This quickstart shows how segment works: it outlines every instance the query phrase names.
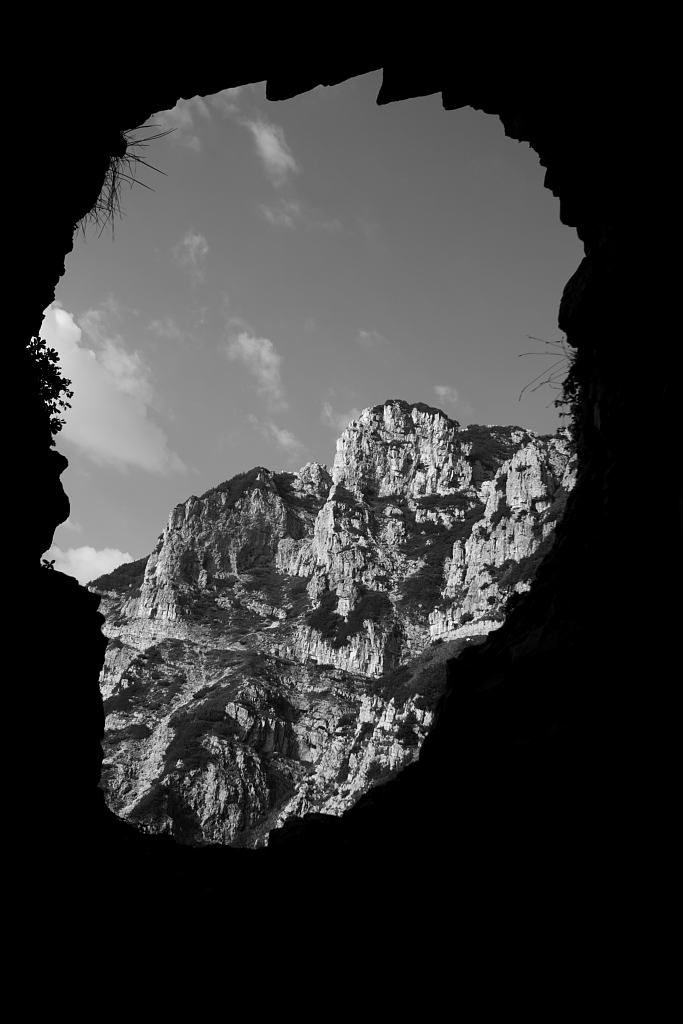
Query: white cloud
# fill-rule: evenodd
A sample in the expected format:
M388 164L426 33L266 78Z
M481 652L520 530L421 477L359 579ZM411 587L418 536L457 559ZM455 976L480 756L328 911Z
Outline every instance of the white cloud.
M169 449L165 432L148 418L148 408L158 408L159 402L150 379L150 372L139 353L127 351L121 336L107 336L102 312L90 311L81 318L79 327L71 314L53 304L45 312L41 332L49 346L57 350L64 377L72 381L71 408L64 411L65 424L58 438L74 443L85 455L98 464L108 464L126 472L130 464L161 475L186 469L179 457ZM88 335L90 346L82 341L84 333Z
M188 266L194 275L199 278L203 277L203 270L200 265L209 250L208 245L204 236L200 234L194 234L188 230L182 242L176 244L172 249L175 257L182 266Z
M155 403L154 391L149 379L149 369L138 352L130 353L125 349L123 339L117 335L113 338L108 337L104 317L101 311L89 310L80 318L80 327L99 348L99 361L119 390L150 405Z
M158 335L169 339L184 340L183 333L172 318L167 316L163 320L157 319L150 322L148 328L153 331Z
M361 409L353 408L347 413L335 413L330 402L324 401L321 416L321 421L326 425L336 430L344 431L351 421L359 418L361 414Z
M384 344L388 343L387 338L375 330L367 331L360 328L357 342L365 346L370 349L374 349Z
M80 533L82 532L82 525L69 517L67 520L59 525L59 529L65 529L73 532Z
M283 410L289 408L284 399L284 389L281 381L280 370L282 359L269 339L256 337L248 330L243 330L229 341L226 347L228 359L241 361L258 382L258 393L266 397L269 408Z
M189 100L179 100L174 107L168 110L159 112L153 115L152 122L148 127L158 127L163 131L174 129L168 137L171 141L189 148L197 153L201 148L201 142L194 130L193 110L198 111L204 118L210 118L210 112L201 97L197 96Z
M310 208L305 206L300 200L288 200L282 199L278 204L270 206L260 204L259 209L265 218L273 225L280 226L294 227L296 222L300 221L311 227L321 228L330 231L337 231L342 230L343 226L339 219L327 220Z
M242 122L253 134L256 144L257 151L263 161L266 170L274 184L279 185L285 180L289 172L298 172L299 168L285 140L282 128L259 119L255 121L243 120Z
M315 222L315 225L329 231L339 231L343 230L343 224L337 217L332 220L320 220Z
M130 554L114 548L106 548L98 550L90 546L84 546L77 548L71 548L65 551L53 544L50 549L41 556L49 561L55 560L54 570L76 578L80 584L84 585L104 574L112 571L120 565L134 560Z
M133 310L129 310L128 307L122 307L121 303L110 293L107 298L101 304L101 308L107 311L110 315L114 316L118 319L122 319L122 313L124 310L130 312L138 312Z
M224 90L208 98L210 103L216 109L220 111L225 115L231 115L237 112L238 109L236 101L239 96L244 90L244 85Z
M259 209L270 223L277 226L283 226L294 227L295 220L302 216L301 202L283 200L279 207L270 207L260 204Z
M441 400L441 401L454 406L459 402L459 395L456 389L448 386L439 385L435 385L434 390L436 394Z
M291 432L277 426L274 422L269 420L264 422L259 421L253 414L249 414L248 417L249 422L266 437L275 441L278 447L285 451L290 455L297 455L306 450L305 445L296 438Z

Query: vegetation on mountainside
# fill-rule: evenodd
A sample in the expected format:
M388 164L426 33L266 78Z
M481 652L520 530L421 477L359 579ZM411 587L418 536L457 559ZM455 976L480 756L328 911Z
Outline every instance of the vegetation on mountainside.
M277 571L271 563L265 566L252 566L240 581L241 588L249 594L260 595L276 604L283 600L287 577Z
M133 723L121 729L111 729L106 731L104 739L104 743L111 746L116 745L125 740L139 740L149 738L152 733L150 727L142 723Z
M496 510L492 515L490 521L490 530L493 530L502 520L504 518L510 519L512 516L512 510L508 504L505 496L503 496Z
M298 493L292 485L296 475L294 473L284 472L274 474L274 480L278 493L285 503L291 507L296 508L300 508L312 512L317 513L324 503L327 496L319 497L314 494Z
M205 736L211 735L225 739L229 739L239 734L240 728L237 722L228 716L225 710L225 697L218 696L215 700L202 704L195 710L188 712L184 709L170 717L169 724L174 730L174 735L164 755L165 770L172 770L180 759L185 771L203 770L212 759L212 755L204 746L202 742Z
M451 526L445 527L442 522L428 519L418 522L414 515L409 513L405 515L407 525L409 529L409 535L400 548L401 552L411 559L427 558L431 565L440 560L442 564L444 559L451 556L453 544L457 540L465 541L469 537L476 522L483 518L485 511L485 504L470 497L471 504L467 507L463 502L463 495L452 495L454 506L460 502L459 507L465 510L463 518L458 520Z
M490 566L489 572L503 593L512 591L516 584L522 582L529 583L535 576L541 563L554 544L555 536L554 531L546 537L532 554L517 561L512 559L507 560L497 567Z
M239 578L233 577L226 581L213 579L207 589L186 595L179 595L178 602L183 609L183 614L195 622L208 627L214 636L228 631L239 633L259 628L262 623L259 612L250 610L247 603L256 602L272 608L286 609L288 619L302 614L310 604L306 588L310 577L291 576L277 571L272 563L265 566L253 566ZM227 605L224 597L218 601L226 591L234 590Z
M454 510L466 510L469 503L472 499L472 495L467 491L456 491L445 494L433 494L423 495L413 499L419 509Z
M202 688L193 695L194 703L186 704L170 717L168 724L174 729L174 736L164 755L165 771L172 771L179 760L183 762L183 770L188 771L202 770L211 760L213 755L203 747L202 741L209 735L228 740L241 735L242 729L238 722L226 712L226 702L234 698L236 691L233 676L228 685L217 683ZM263 696L271 710L273 717L284 723L292 722L292 708L284 696L275 688L270 688L266 685ZM264 659L256 653L246 658L242 654L242 663L246 670L250 665L258 670L264 667ZM244 697L239 697L240 705L245 705Z
M452 556L453 547L456 541L465 542L470 535L474 526L484 515L485 504L475 501L465 512L464 518L459 520L450 527L444 527L441 523L428 520L421 522L411 521L412 532L399 550L411 559L423 559L425 564L415 573L405 578L401 585L397 609L407 616L414 617L417 622L426 623L428 614L435 608L443 605L441 592L445 584L444 569L446 560ZM447 497L464 502L468 499L460 494Z
M366 771L366 780L370 783L375 783L379 782L383 775L388 774L385 767L380 760L374 758L370 763Z
M549 508L542 514L542 523L557 523L564 515L568 498L570 492L566 490L564 486L560 486L553 496L553 501Z
M215 498L222 493L228 494L225 508L231 508L249 490L253 489L266 491L271 489L266 480L258 479L261 474L271 477L278 496L289 506L306 510L313 512L317 512L324 502L324 498L318 498L314 495L297 493L292 485L296 474L287 472L272 474L263 467L255 467L247 471L241 472L220 484L209 489L200 496L200 500Z
M169 813L169 790L161 784L160 780L155 780L150 788L137 803L129 816L129 820L133 823L147 821Z
M320 632L323 639L336 649L345 645L349 637L363 631L365 620L379 622L390 618L393 610L391 602L387 594L382 591L374 591L359 586L360 597L346 619L336 611L338 597L334 591L327 591L321 596L319 607L310 612L305 621L312 628Z
M405 746L412 747L418 746L419 742L419 738L414 728L419 724L415 713L411 710L403 721L400 722L396 734L396 740Z
M92 581L86 585L101 591L113 591L130 596L139 596L144 577L146 565L150 555L131 562L124 563L109 573L103 575Z
M140 707L152 710L158 710L171 703L174 697L187 682L186 675L173 663L174 647L173 642L163 641L137 654L131 661L121 676L112 693L103 703L105 716L115 713L126 714Z
M374 415L382 415L384 408L388 405L398 405L405 413L410 414L412 409L416 409L420 412L434 415L438 415L446 419L449 424L459 429L459 423L450 417L442 410L421 402L414 402L410 403L401 399L388 400L377 405L370 410Z
M466 458L473 467L479 462L484 470L484 479L492 479L502 463L512 458L516 451L529 439L529 435L525 435L525 440L521 442L515 442L512 437L513 431L518 432L520 428L512 426L500 426L490 427L482 425L471 424L459 432L458 439L459 444L471 444L472 448Z
M262 467L255 467L250 470L238 473L227 480L209 489L200 496L200 500L211 498L223 493L229 495L225 506L230 507L236 503L245 491L252 487L265 489L265 485L262 481L257 483L257 478L262 471Z
M164 705L170 704L177 693L181 691L186 682L186 678L183 674L167 675L154 679L148 676L131 675L130 666L121 678L122 685L117 686L112 695L103 702L105 716L112 714L127 714L140 707L150 710L159 710Z
M418 709L432 712L445 690L447 678L446 662L459 656L462 651L473 644L481 644L486 640L486 636L473 636L468 638L464 637L448 642L437 641L431 645L417 657L409 662L387 672L375 679L367 679L367 692L378 695L387 702L393 698L396 707L403 707L408 699L413 699Z
M356 496L341 483L337 483L334 488L334 492L332 500L356 510L361 510L365 508L364 503L360 501Z

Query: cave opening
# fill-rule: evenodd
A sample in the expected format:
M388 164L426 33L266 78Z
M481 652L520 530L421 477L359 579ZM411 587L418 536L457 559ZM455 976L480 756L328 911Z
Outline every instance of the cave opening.
M509 136L526 141L540 154L548 188L560 198L562 222L576 228L586 256L563 290L559 324L577 353L582 470L565 528L537 585L497 634L465 660L466 671L451 686L419 763L398 782L375 792L357 812L331 822L323 816L298 821L259 862L250 881L283 878L278 863L311 878L320 862L348 878L355 864L392 864L399 882L421 865L441 908L475 888L471 903L499 920L502 902L522 892L514 919L544 905L563 923L574 896L586 911L585 893L597 893L611 921L622 921L617 904L628 891L628 912L650 882L641 854L643 834L656 857L661 849L657 803L667 779L659 728L676 637L675 600L658 605L656 644L642 637L646 614L623 616L631 593L669 594L669 560L633 557L632 500L633 465L647 465L654 476L665 480L675 431L671 376L657 376L646 389L637 357L652 334L653 299L662 293L656 277L665 271L642 254L657 251L656 230L667 222L659 172L648 152L628 147L637 125L650 122L655 138L666 105L654 99L654 86L632 75L630 48L609 45L580 77L554 76L529 84L517 58L487 63L485 82L474 64L444 73L444 100L499 115ZM36 694L53 709L52 727L70 738L52 753L51 774L69 781L71 815L65 821L63 788L47 783L44 759L16 752L24 783L19 816L32 848L21 847L31 899L56 901L70 913L111 897L111 878L102 879L102 864L116 864L116 884L133 893L152 869L196 907L196 892L221 893L219 875L243 860L239 851L207 849L200 868L174 845L138 840L104 812L96 791L101 755L101 709L96 684L104 653L96 599L63 575L39 569L39 560L67 512L59 476L64 467L29 421L12 477L27 501L8 560L15 569L20 606L41 609L41 646L50 656L29 675ZM183 96L221 88L202 63L175 77L165 68L149 88L102 81L95 124L93 101L68 74L54 86L59 98L19 183L15 215L22 263L33 268L34 304L17 315L17 336L36 335L71 245L73 227L97 200L110 154L120 145L120 132ZM43 150L59 151L64 110L87 127L78 170L55 163L52 181L60 197L47 238L40 232L42 211L36 208L44 176ZM680 524L680 493L665 487L660 521ZM401 100L412 90L388 59L385 94ZM288 97L300 89L283 70L268 79L271 95ZM18 721L26 702L14 686L14 710ZM27 794L42 813L26 821ZM243 907L249 911L254 889L245 883ZM655 424L655 441L633 424ZM56 688L73 698L55 708ZM32 391L20 381L30 410ZM41 97L35 88L30 100L39 108ZM420 71L426 89L435 79Z
M374 121L364 124L352 103L330 115L330 96L303 94L295 116L285 117L288 101L267 104L263 94L249 89L244 111L238 108L238 89L186 101L149 119L140 135L176 133L152 159L168 176L154 187L165 194L157 200L141 188L123 191L123 219L111 244L105 231L74 245L48 316L48 340L65 357L64 374L75 382L77 414L62 434L71 465L65 476L73 513L44 555L85 584L111 570L144 562L171 507L188 497L187 466L176 450L183 431L193 431L195 450L209 448L212 434L218 432L218 458L200 468L201 490L220 479L268 460L293 468L304 453L328 464L323 451L298 443L297 436L313 437L321 423L339 433L359 408L344 414L333 408L335 389L305 375L304 362L337 358L329 378L348 378L336 397L369 407L394 392L433 402L464 422L516 423L514 403L529 381L526 368L511 370L518 353L504 354L513 334L524 349L524 330L552 329L560 287L580 258L580 245L559 222L556 203L542 186L542 171L534 151L509 156L520 144L504 137L499 123L479 110L444 111L439 95L373 110ZM216 417L202 421L200 410L211 406L212 376L238 377L240 369L251 371L257 386L227 395L223 379L218 410L234 405L228 432ZM218 250L222 266L237 262L242 248L259 288L248 290L248 271L237 276L238 301L205 280L228 275L210 267L209 253ZM434 277L444 282L459 273L464 279L421 339L419 361L409 356L428 306L438 305ZM306 294L288 325L277 306L288 306L278 280L304 234L307 247L296 276L288 272L286 291ZM287 172L296 179L298 150L303 167L312 167L319 193L284 189ZM335 193L327 178L339 166L336 191L356 173L346 204L328 211L314 201L322 190L332 206ZM318 402L296 434L286 429L292 410L317 388ZM262 441L227 470L221 465L237 446L250 447L239 422L253 421L251 433ZM537 435L558 426L545 397L531 413ZM181 421L172 444L153 418L166 404ZM241 362L220 362L228 333L220 317L242 341ZM345 262L311 244L314 234L350 248ZM392 170L397 151L418 147L417 167ZM319 353L296 340L318 332L326 311L329 315ZM303 387L286 394L279 366L286 359L291 377L303 376ZM457 349L466 366L458 387L432 383L459 376L450 359ZM493 392L475 409L464 398L478 382ZM411 204L410 196L420 197L411 221L396 228L397 210ZM368 107L380 88L377 74L363 83L362 103ZM366 139L376 137L389 109L392 124L370 155ZM214 211L225 204L225 188L236 194L223 226ZM479 375L469 351L481 345L486 370ZM144 522L147 537L130 529L133 505ZM79 405L79 389L91 388L100 401ZM207 336L220 340L207 374ZM221 233L236 245L231 257L221 253ZM354 314L344 323L335 289ZM444 208L453 192L461 197L449 219ZM378 182L386 205L373 223L373 209L379 207ZM116 529L135 539L105 542ZM371 262L388 264L373 283ZM271 425L270 452L263 445L264 423ZM87 535L87 519L97 524L100 538ZM214 217L193 198L211 199ZM365 255L367 262L358 276L351 265ZM206 170L208 160L221 167L221 176ZM384 292L378 304L366 299L372 291ZM464 323L457 323L457 303L465 307ZM255 226L248 227L240 209L248 209ZM258 291L277 298L259 305ZM497 358L505 368L495 377L492 365ZM144 301L150 275L154 299ZM450 132L455 141L449 150L442 137ZM101 302L90 303L87 296L99 290ZM315 262L322 262L323 275L314 276ZM429 348L438 353L426 370ZM167 360L173 372L157 370ZM445 239L459 238L452 251ZM528 408L518 419L530 423ZM496 401L506 409L496 417ZM405 125L405 108L414 105ZM516 211L507 221L503 209Z

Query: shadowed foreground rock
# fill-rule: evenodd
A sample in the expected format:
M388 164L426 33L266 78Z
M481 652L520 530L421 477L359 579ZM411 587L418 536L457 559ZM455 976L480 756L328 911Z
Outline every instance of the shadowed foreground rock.
M226 911L225 948L240 946L228 921L259 929L275 923L298 934L296 922L315 915L317 935L348 908L413 898L411 923L429 937L431 925L455 920L460 931L547 916L555 942L567 938L569 911L575 924L584 915L589 939L604 916L615 936L623 926L634 940L659 880L654 866L665 842L666 745L660 738L670 712L676 601L671 600L671 554L680 551L680 489L677 475L658 497L656 534L645 498L633 492L634 466L657 482L667 479L676 465L672 379L666 372L644 381L638 355L655 334L664 348L673 332L661 306L661 259L654 233L666 220L663 190L635 136L659 111L632 72L623 40L583 54L580 74L545 75L540 88L531 54L517 50L489 58L404 74L388 40L354 58L350 40L338 52L282 65L268 55L231 62L194 57L177 70L156 50L147 55L150 85L91 68L87 92L68 68L51 87L54 96L39 138L31 138L7 234L19 240L18 267L32 269L30 303L12 314L11 341L18 349L39 331L42 311L51 301L77 221L93 207L111 155L121 151L121 132L184 98L267 78L270 98L280 98L385 65L381 103L440 90L448 110L467 104L500 117L508 135L532 145L547 168L546 184L560 199L562 221L576 228L587 254L565 289L558 323L576 354L579 472L557 540L531 588L502 628L450 666L450 686L418 761L393 782L372 791L340 819L314 815L287 822L263 851L178 847L170 837L140 835L107 812L98 789L103 719L97 681L105 649L96 597L59 574L37 567L67 509L56 475L61 463L47 448L33 396L26 390L27 427L10 461L8 475L24 509L7 557L20 653L8 684L11 767L9 830L25 901L22 927L91 914L106 928L125 920L134 933L139 914L184 913L193 921L206 905ZM47 233L35 200L45 181L42 153L58 152L65 127L79 125L79 160L50 168L50 187L60 200L51 210ZM41 107L38 79L24 98L26 109ZM21 395L23 377L19 360L14 381Z

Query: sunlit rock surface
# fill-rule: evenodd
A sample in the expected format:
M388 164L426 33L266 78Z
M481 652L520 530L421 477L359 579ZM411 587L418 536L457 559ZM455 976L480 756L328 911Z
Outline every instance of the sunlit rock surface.
M100 595L109 644L100 680L106 718L101 786L112 811L147 832L169 832L183 844L267 845L269 831L312 810L340 816L363 794L417 758L445 681L444 662L502 625L509 597L528 589L576 479L567 430L543 437L516 427L461 427L438 409L393 400L362 413L340 437L332 470L310 463L297 473L275 473L259 466L175 507L151 555L90 584Z

